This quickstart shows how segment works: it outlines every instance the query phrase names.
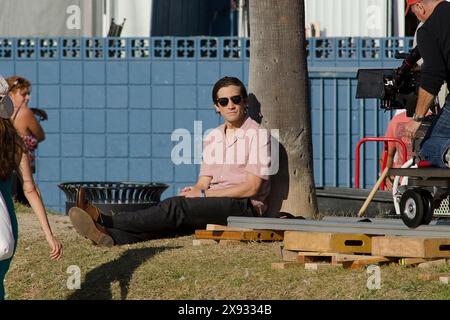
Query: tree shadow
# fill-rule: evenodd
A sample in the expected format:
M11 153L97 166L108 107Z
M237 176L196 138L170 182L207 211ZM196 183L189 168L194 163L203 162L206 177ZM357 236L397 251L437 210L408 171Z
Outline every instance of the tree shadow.
M268 208L264 216L269 217L278 217L281 215L280 211L284 200L288 199L290 178L289 175L288 156L285 147L281 144L277 138L272 135L271 141L272 143L272 152L276 150L274 147L274 143L278 143L279 163L278 172L270 177L271 185L271 190L267 200L268 204ZM261 112L261 105L256 96L251 92L248 97L248 115L254 120L260 124L262 123L263 116Z
M248 107L247 112L250 118L254 120L259 124L263 123L262 122L263 116L261 112L261 105L256 96L252 93L251 92L248 96Z
M159 247L155 248L144 248L127 250L118 258L112 261L106 263L94 269L87 274L84 281L81 285L81 289L77 290L66 299L71 300L112 300L111 283L115 281L119 282L121 296L121 300L126 300L128 293L128 287L133 274L137 268L151 257L163 251L168 250L176 249L181 247Z
M279 145L279 168L276 174L270 177L271 185L271 190L267 201L268 203L268 208L264 216L271 217L278 217L284 214L280 212L282 207L283 201L288 199L289 191L290 179L289 172L288 157L287 152L285 148L279 141L272 137L272 142L276 141Z

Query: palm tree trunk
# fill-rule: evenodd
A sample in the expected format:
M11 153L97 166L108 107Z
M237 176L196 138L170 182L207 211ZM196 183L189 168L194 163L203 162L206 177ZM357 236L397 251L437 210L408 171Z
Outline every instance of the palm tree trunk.
M280 155L280 171L272 178L272 191L270 201L270 208L272 212L279 210L298 216L311 217L317 214L317 204L313 174L311 123L311 117L309 105L308 75L306 50L305 29L304 0L250 0L250 64L249 87L250 91L261 105L262 121L262 126L269 129L279 129Z

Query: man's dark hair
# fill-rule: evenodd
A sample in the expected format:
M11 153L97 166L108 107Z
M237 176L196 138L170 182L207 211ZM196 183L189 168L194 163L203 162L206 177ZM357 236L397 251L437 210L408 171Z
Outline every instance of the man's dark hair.
M248 97L246 88L242 81L235 77L224 77L216 82L213 88L212 94L212 98L215 105L217 102L217 94L218 92L221 88L231 86L231 85L240 87L240 93L245 102L246 101Z

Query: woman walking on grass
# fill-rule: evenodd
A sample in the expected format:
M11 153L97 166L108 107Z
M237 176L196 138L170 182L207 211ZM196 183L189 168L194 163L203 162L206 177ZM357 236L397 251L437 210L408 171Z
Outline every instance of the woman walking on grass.
M38 144L45 140L45 133L38 120L37 120L33 111L35 109L28 107L31 91L31 83L25 78L17 76L13 76L6 79L9 86L9 96L13 102L14 106L14 111L11 120L19 136L22 138L28 158L32 174L34 174L36 170L35 161L35 152L38 147ZM20 176L15 172L12 179L14 200L29 207L29 204L22 190L22 182ZM46 116L45 111L43 115Z
M37 217L44 232L45 237L51 248L50 254L50 258L54 260L60 260L63 251L61 243L54 237L48 221L44 205L36 188L32 175L27 156L22 140L16 132L10 120L11 115L13 111L10 104L6 103L6 98L8 86L4 79L0 75L0 177L0 191L5 201L9 213L16 247L18 238L18 230L17 221L14 210L14 206L11 194L11 176L14 171L20 172L23 179L23 188L25 195ZM12 259L0 260L0 300L4 300L4 279L10 265Z

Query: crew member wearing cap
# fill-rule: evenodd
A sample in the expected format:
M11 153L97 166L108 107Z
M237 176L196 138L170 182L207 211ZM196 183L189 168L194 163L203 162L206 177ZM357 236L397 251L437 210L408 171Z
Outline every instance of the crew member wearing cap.
M422 0L406 0L406 4L407 6L405 12L405 16L407 15L412 5L413 5L420 2Z
M444 81L450 84L450 3L443 0L406 0L407 5L406 14L410 9L423 24L417 31L417 38L418 48L424 62L421 67L421 76L417 102L414 116L414 120L407 124L406 129L413 138L439 91ZM435 166L443 168L450 167L450 111L449 107L450 99L450 95L448 95L444 107L438 115L431 126L422 142L419 154L422 159L426 160Z

